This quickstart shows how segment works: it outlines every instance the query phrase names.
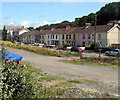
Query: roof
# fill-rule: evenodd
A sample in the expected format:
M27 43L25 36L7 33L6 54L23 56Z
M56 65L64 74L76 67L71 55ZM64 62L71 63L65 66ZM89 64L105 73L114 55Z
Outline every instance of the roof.
M29 35L33 35L34 33L34 35L38 34L39 31L33 30L35 31L26 32L20 35L21 36Z
M5 30L16 30L14 31L20 30L24 28L24 26L4 26Z
M69 33L94 33L95 31L95 26L90 26L86 28L84 27L77 27L72 31ZM96 32L106 32L112 28L112 26L110 25L99 25L97 26L96 27Z
M95 26L90 26L86 28L84 27L80 27L66 28L60 28L48 30L44 30L36 31L36 30L29 32L24 33L21 35L33 35L31 34L37 35L52 34L71 34L82 33L80 34L85 33L94 33L95 31ZM97 25L96 28L96 32L106 32L112 28L114 26L108 25Z

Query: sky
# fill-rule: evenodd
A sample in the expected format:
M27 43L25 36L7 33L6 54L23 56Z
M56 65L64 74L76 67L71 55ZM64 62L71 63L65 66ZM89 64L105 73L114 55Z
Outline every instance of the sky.
M2 29L4 25L21 25L25 27L35 27L33 28L40 26L48 24L59 23L66 20L71 22L75 20L75 18L81 17L87 15L91 13L94 13L98 11L101 7L106 6L104 5L111 2L103 2L103 0L101 0L98 2L73 2L76 0L66 0L63 2L52 2L44 1L39 2L34 0L35 1L26 1L22 2L5 0L0 3L1 12L0 15L0 29Z

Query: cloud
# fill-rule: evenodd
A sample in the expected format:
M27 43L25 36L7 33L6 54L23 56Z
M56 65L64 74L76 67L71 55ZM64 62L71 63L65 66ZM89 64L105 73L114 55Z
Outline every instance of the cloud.
M36 27L45 25L49 24L48 25L62 22L63 21L46 21L40 22L34 21L30 21L24 20L26 21L23 21L19 24L26 27Z
M119 2L119 0L2 0L2 2Z
M98 0L98 2L119 2L119 0Z
M86 0L64 0L64 2L84 2Z

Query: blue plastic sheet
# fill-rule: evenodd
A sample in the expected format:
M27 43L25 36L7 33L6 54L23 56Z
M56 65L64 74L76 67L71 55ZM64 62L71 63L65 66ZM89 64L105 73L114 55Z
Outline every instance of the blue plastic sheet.
M13 61L22 60L23 57L20 55L8 52L7 53L6 51L2 53L2 54L4 58L3 57L4 60Z

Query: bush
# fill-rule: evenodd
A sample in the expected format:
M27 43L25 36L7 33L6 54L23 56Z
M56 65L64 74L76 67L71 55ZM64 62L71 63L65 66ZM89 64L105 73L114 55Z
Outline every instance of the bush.
M30 75L29 75L25 73L23 73L23 68L18 67L15 63L8 64L4 64L3 62L3 67L2 74L3 78L2 79L2 85L3 83L2 88L2 97L3 99L10 98L29 98L33 97L34 92L33 85L31 80Z
M85 50L91 50L91 46L85 46Z

